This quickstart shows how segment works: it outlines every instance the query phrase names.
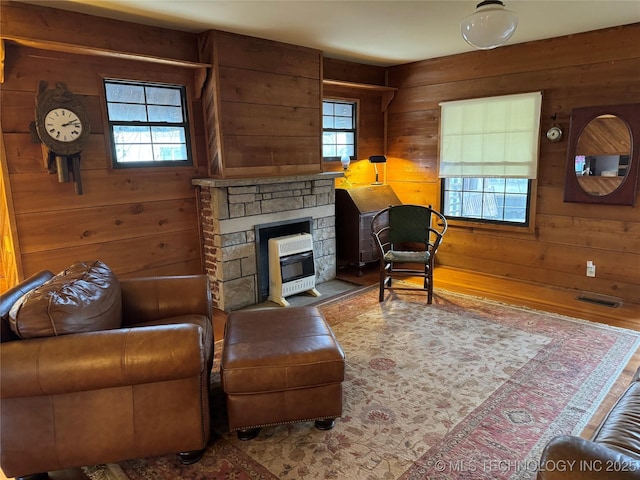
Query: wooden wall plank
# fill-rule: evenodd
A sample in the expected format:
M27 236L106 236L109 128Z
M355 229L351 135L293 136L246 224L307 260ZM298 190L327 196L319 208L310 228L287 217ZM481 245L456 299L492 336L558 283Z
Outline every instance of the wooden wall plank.
M583 247L636 254L640 251L640 222L613 220L598 218L594 219L556 215L538 214L536 221L539 241L563 245ZM590 232L589 236L579 236L575 234L576 230ZM613 234L617 231L621 234Z
M50 175L46 173L14 175L10 176L13 189L14 206L16 214L68 210L114 204L133 204L170 199L191 198L194 194L194 187L190 184L194 172L188 168L185 172L175 171L150 173L146 175L131 171L117 172L112 174L105 171L88 171L82 173L83 195L75 195L72 183L58 183L56 175Z
M259 105L276 105L292 107L302 107L319 109L319 100L321 86L317 79L311 79L299 76L274 74L270 72L261 72L253 70L225 67L220 67L219 71L220 89L220 99L226 102L247 103Z
M203 270L200 259L193 259L171 264L154 267L145 268L131 273L123 273L119 275L119 278L135 278L161 276L173 276L194 275L201 274Z
M82 246L138 237L142 234L147 235L162 235L168 232L177 232L193 229L193 218L197 215L195 197L193 198L115 205L76 209L71 216L67 210L18 215L16 221L21 234L21 249L24 254L43 251Z
M611 281L597 277L593 278L587 277L583 274L558 272L530 265L524 266L501 261L495 258L489 259L481 259L457 253L453 254L443 250L438 253L438 263L442 262L448 265L465 270L490 272L494 275L509 278L516 278L520 280L566 288L574 292L576 296L586 293L594 293L614 297L621 300L634 301L637 294L637 284L617 280ZM438 284L436 277L434 284L437 288Z
M214 33L217 44L217 61L220 66L224 66L240 68L248 68L256 71L271 72L284 75L299 76L321 81L321 62L322 52L318 50L295 45L225 32L217 31Z
M216 36L214 32L207 32L199 36L199 51L201 60L205 61L213 65L209 72L209 76L203 86L202 97L203 123L206 127L206 137L207 155L206 159L208 176L216 178L221 178L225 177L224 163L223 162L224 155L222 147L222 135L220 121L220 82L217 81L219 74L220 67L218 61L217 44L215 40Z
M373 65L365 65L354 62L324 57L323 60L323 78L327 79L343 81L355 83L386 86L386 68Z
M302 165L298 164L286 165L278 165L256 166L251 168L252 178L259 177L280 176L301 175L320 173L319 166L316 162L312 165ZM225 178L247 178L247 167L243 165L242 167L225 167Z
M547 277L539 278L544 283L553 283L553 272L561 272L585 276L586 259L591 260L599 266L597 274L597 279L613 281L625 281L631 284L637 275L637 254L629 252L622 252L611 249L600 249L589 246L553 244L538 241L534 238L522 238L499 236L477 230L473 232L468 232L457 230L454 235L447 235L445 251L449 254L462 254L467 257L481 259L499 259L503 262L518 265L522 267L531 266L545 269L549 272ZM506 248L505 242L509 242L509 248Z
M44 166L44 161L46 157L46 150L43 154L42 144L38 143L32 143L30 134L22 133L17 134L5 134L5 138L8 160L8 171L12 174L35 173L46 173ZM105 169L108 165L105 149L105 140L103 135L90 135L86 146L82 153L80 166L83 173L86 170L94 170Z
M432 111L439 112L439 102L475 98L489 91L492 96L503 95L533 91L543 91L543 110L551 115L556 112L563 112L569 119L570 109L573 105L617 104L623 98L640 95L640 85L630 80L638 76L640 54L635 58L605 62L593 63L586 66L570 65L549 70L536 70L529 72L520 72L506 73L499 77L488 76L481 78L472 78L456 81L442 79L440 83L431 83L401 88L395 95L389 110L396 115L407 112ZM599 89L598 103L594 103L593 94L594 89ZM606 78L606 88L602 88L603 78Z
M493 51L478 51L407 64L388 69L388 85L405 88L417 85L464 81L471 79L482 79L492 77L498 82L502 76L536 71L549 72L568 66L586 66L594 63L609 62L638 57L639 46L637 39L640 35L640 23L537 41L505 46Z
M61 249L36 252L23 255L23 262L26 276L43 269L47 269L57 273L76 261L99 259L108 265L117 275L128 274L143 275L146 270L165 266L182 264L200 259L199 232L197 228L169 233L140 236L135 238L119 240Z
M580 218L610 220L640 222L640 213L637 206L626 206L604 205L563 202L563 185L553 187L541 186L538 187L538 197L537 210L538 214L544 214L566 216L574 218ZM582 235L589 232L576 231L576 234ZM612 235L617 235L625 232L612 232Z
M225 135L224 139L225 159L225 169L262 166L301 165L313 165L317 170L317 153L320 148L320 140L318 136L301 137L264 135L256 136L232 135Z
M221 117L220 122L225 135L240 135L255 136L264 135L277 136L281 135L319 137L320 125L319 108L303 108L274 105L258 105L245 103L221 102Z

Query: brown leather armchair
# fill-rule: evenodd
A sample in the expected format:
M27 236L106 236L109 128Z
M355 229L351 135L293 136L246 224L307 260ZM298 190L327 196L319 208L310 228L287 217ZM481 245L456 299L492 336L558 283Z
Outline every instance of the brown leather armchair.
M16 338L8 325L10 308L27 292L49 280L53 274L45 271L37 274L0 296L2 326L0 411L1 419L1 465L5 475L19 477L68 468L176 453L184 464L199 461L208 441L210 432L209 405L209 381L213 358L213 337L211 299L206 275L119 280L109 287L121 290L122 318L120 328L27 339Z

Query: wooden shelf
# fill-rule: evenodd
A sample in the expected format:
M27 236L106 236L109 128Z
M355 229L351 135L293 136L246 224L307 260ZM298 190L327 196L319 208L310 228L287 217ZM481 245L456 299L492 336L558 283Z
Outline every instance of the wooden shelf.
M108 57L120 59L143 61L168 65L179 67L198 69L211 67L211 65L206 63L193 62L179 59L166 58L136 53L124 52L100 48L46 40L37 40L14 36L1 36L2 40L18 44L24 46L51 51L84 55Z
M323 79L323 86L328 86L348 88L353 89L381 94L381 111L386 112L389 104L393 98L398 88L380 85L375 85L344 81L327 79Z
M378 92L393 92L398 91L398 88L386 86L378 85L367 84L352 82L335 80L325 79L323 81L323 85L352 88L356 89L373 91Z

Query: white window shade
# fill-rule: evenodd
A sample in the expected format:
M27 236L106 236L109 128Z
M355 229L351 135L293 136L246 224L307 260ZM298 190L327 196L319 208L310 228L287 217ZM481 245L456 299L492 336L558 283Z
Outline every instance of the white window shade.
M513 177L535 179L537 175L541 101L541 92L528 93L440 103L441 109L440 144L440 165L439 174L440 178L455 177Z

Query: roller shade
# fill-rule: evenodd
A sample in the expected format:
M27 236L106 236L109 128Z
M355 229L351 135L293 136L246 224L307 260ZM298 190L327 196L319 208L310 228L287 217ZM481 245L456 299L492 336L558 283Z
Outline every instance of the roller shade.
M535 179L537 175L541 102L542 92L490 97L441 103L440 150L439 178L456 177L513 177Z

